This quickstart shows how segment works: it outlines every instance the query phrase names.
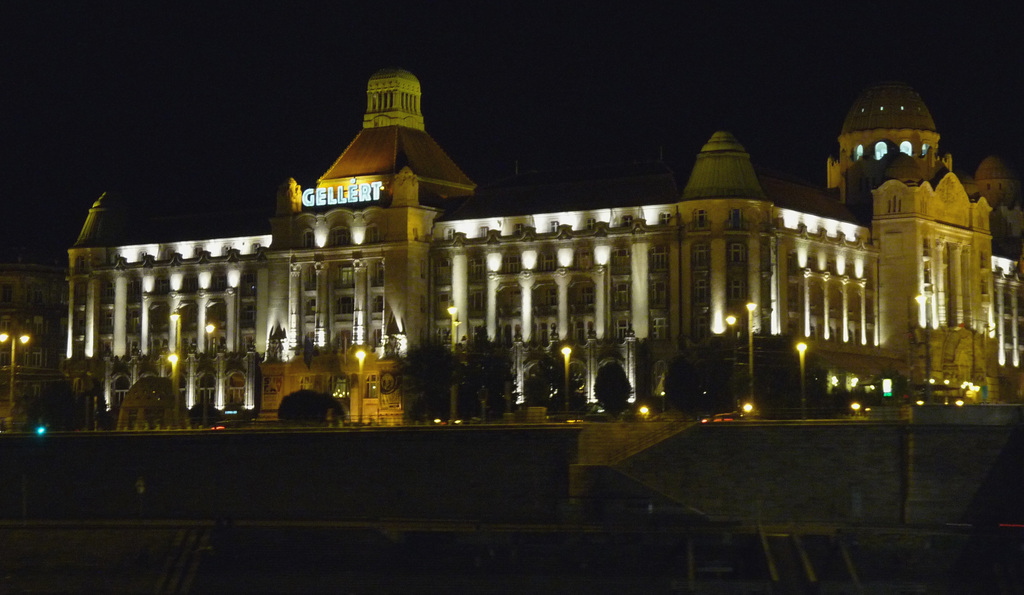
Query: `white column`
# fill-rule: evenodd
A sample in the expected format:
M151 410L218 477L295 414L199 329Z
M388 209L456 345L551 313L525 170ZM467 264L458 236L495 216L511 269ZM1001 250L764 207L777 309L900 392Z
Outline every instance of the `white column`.
M558 309L558 329L559 339L565 341L569 335L568 312L568 298L569 274L567 268L561 267L555 272L555 280L557 287Z
M760 236L757 230L759 224L755 221L750 221L752 228L748 237L747 261L748 269L748 278L747 282L749 302L756 304L758 309L752 319L753 332L757 333L761 331L762 310L768 305L767 300L762 302L760 266L761 260L760 251L761 247Z
M117 357L124 357L127 352L126 322L127 314L127 279L124 273L120 271L114 280L114 291L115 295L114 304L113 355Z
M96 341L97 313L99 286L99 281L96 279L90 279L87 285L87 289L85 319L85 356L90 358L97 354L95 349Z
M143 355L150 353L150 309L152 298L148 292L143 292L142 303L140 318L141 323L140 336L140 340L141 344L140 349Z
M367 328L368 321L367 298L368 285L367 278L367 268L365 262L357 259L354 263L354 302L353 325L353 338L354 344L361 345L368 345Z
M849 304L848 293L848 288L849 278L845 275L841 280L842 306L842 333L841 335L843 343L849 343L850 341L848 324L849 324L848 308Z
M605 338L606 332L607 310L606 265L595 265L592 275L595 286L595 312L594 329L596 338L600 340Z
M710 242L710 320L711 332L719 334L725 331L726 303L726 246L724 238L713 238Z
M226 329L226 351L231 352L238 350L237 335L237 328L238 324L237 317L237 299L238 293L236 289L232 287L228 287L224 294L226 319L225 323Z
M468 297L468 260L465 252L461 250L453 255L452 262L452 296L453 304L456 308L462 323L456 326L456 342L469 337L470 319Z
M648 338L650 313L648 280L649 276L649 243L645 241L637 241L631 245L631 323L636 339L640 340Z
M1013 352L1012 361L1014 367L1019 367L1020 363L1019 338L1019 324L1018 299L1016 295L1013 295L1011 300L1012 304L1011 315L1012 324L1011 328L1012 344Z
M314 264L316 275L316 296L315 329L315 337L316 345L322 348L326 346L326 318L328 298L328 284L326 272L326 268L322 262L319 261Z
M804 313L804 337L810 337L810 287L809 280L811 273L809 269L804 269L803 286L804 297L803 301Z
M940 240L936 240L933 252L933 261L932 265L934 290L937 316L937 326L944 326L948 324L948 311L949 297L947 285L947 274L946 244Z
M995 283L995 288L997 304L997 311L996 330L998 350L998 365L1005 365L1006 361L1005 352L1005 332L1004 325L1005 303L1005 290L1006 292L1005 282L1000 280Z
M964 306L963 297L962 255L962 249L960 245L954 246L953 267L953 290L955 291L954 302L954 317L952 321L953 325L958 325L964 322L963 311Z
M530 271L523 271L518 275L518 280L521 290L521 334L523 342L530 342L532 335L533 315L532 298L532 289L536 279Z
M491 341L497 341L496 331L497 333L496 320L496 305L499 286L499 278L497 273L493 272L487 272L487 305L486 320L488 339Z
M301 293L300 288L302 268L297 262L290 265L289 286L288 311L288 343L287 348L291 356L294 355L299 342L300 325L299 322Z
M209 302L209 297L206 290L200 289L197 295L196 303L197 325L196 333L197 353L203 353L207 351L207 334L205 329L207 322L207 309Z
M225 394L226 372L225 374L226 363L224 357L224 353L218 352L216 356L216 380L215 382L216 390L215 394L216 408L223 410L225 405Z
M74 353L74 338L76 329L75 324L76 319L75 314L76 300L81 298L75 295L75 280L69 281L68 296L67 328L68 330L67 335L66 358L69 359L73 357Z
M862 279L859 280L860 306L860 335L861 345L867 345L866 313L866 280Z
M829 285L830 277L830 272L825 272L822 276L822 287L823 303L822 318L821 322L823 327L823 336L825 340L829 340L831 335L830 330L830 312L829 293L830 289Z

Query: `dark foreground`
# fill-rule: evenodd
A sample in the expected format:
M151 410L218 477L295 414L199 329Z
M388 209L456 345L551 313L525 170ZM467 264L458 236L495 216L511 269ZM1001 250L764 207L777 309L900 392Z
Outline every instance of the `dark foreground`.
M1005 528L986 531L965 527L908 530L903 528L764 527L724 526L682 527L650 526L640 520L628 526L476 525L456 522L392 521L369 523L180 523L155 521L93 524L17 523L0 527L0 593L495 593L1017 593L1024 577L1024 528Z

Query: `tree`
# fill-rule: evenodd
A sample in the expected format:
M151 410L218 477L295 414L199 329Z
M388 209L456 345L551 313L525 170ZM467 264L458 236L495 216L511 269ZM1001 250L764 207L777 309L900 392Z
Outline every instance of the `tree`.
M462 368L459 392L459 412L478 411L481 418L493 419L503 413L505 408L504 397L505 384L513 378L512 365L507 350L485 339L478 339L466 353L465 362ZM481 410L481 400L482 396L484 401L483 406L487 411Z
M596 399L604 408L607 412L613 415L619 415L627 408L629 396L632 390L627 376L621 365L617 363L611 363L603 366L599 369L595 381L594 389Z
M33 428L41 426L60 431L74 430L80 427L82 416L79 411L85 411L79 408L70 384L66 382L58 382L47 385L38 396L28 401L26 411L26 420L28 427Z
M329 395L309 390L300 390L287 395L283 398L278 410L278 418L282 420L297 421L327 421L328 411L333 411L335 419L341 418L344 413L341 403Z
M403 405L406 417L413 421L423 421L438 418L447 419L450 409L450 387L455 378L457 367L457 361L447 346L436 343L427 343L410 349L405 357L400 360L398 368L406 401Z

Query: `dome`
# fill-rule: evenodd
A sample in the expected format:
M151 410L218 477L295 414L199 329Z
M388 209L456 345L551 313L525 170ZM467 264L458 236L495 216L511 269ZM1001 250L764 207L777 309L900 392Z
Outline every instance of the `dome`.
M425 130L422 113L420 108L422 91L418 78L408 71L397 68L386 68L376 71L369 79L367 85L367 110L364 115L363 128L376 128L394 126L402 126L419 130Z
M919 95L908 84L897 82L887 82L874 85L864 90L854 102L844 122L842 129L843 134L858 131L881 129L903 129L936 131L934 122L928 109Z
M683 200L714 198L747 198L764 199L765 195L758 181L748 154L731 133L720 131L715 133L703 147L699 154L683 193Z
M977 181L998 180L1019 180L1016 172L1011 168L999 157L995 155L987 156L979 165L974 177Z
M921 169L917 160L908 155L899 152L892 160L885 170L884 174L887 179L893 179L908 183L917 184L922 178Z
M967 195L973 199L980 195L980 190L979 186L972 175L968 173L959 171L952 172L957 176Z

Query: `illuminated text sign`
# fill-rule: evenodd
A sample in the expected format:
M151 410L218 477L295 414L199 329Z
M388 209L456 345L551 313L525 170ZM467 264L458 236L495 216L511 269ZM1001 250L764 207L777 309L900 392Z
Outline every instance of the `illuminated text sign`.
M314 207L340 205L367 202L379 202L382 182L375 181L370 183L355 183L333 187L306 189L302 194L302 203L304 207Z

